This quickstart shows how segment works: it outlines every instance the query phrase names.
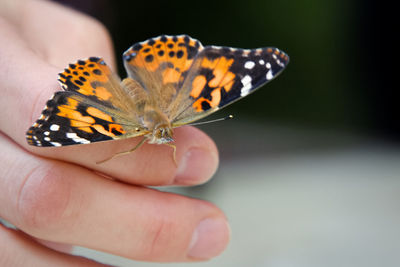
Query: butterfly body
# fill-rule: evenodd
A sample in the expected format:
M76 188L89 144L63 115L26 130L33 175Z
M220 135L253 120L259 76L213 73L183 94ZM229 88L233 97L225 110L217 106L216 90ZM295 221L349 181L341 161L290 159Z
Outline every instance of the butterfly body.
M168 143L173 141L173 133L171 124L168 117L160 108L143 87L134 80L130 78L126 78L120 83L126 92L128 97L131 98L131 105L135 107L135 109L132 113L132 121L138 121L142 126L142 131L150 144L161 144ZM139 128L135 128L135 132L140 130Z
M102 58L92 57L69 65L59 76L59 81L64 91L56 92L48 102L42 114L35 124L27 132L27 140L30 145L39 146L59 146L81 144L140 136L144 136L146 141L153 144L168 144L173 141L173 129L198 120L246 96L278 75L286 66L289 60L288 56L277 48L239 49L227 47L208 46L203 47L200 42L186 35L172 36L163 35L133 45L123 54L123 58L128 77L122 80L109 69Z

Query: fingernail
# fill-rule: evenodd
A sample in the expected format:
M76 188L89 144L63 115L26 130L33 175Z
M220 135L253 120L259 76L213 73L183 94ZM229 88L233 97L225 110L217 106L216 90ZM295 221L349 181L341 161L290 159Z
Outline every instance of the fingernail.
M226 220L219 218L208 218L201 221L196 228L192 236L192 239L189 248L188 256L193 258L202 259L209 259L218 255L225 249L229 241L230 237L230 229L228 224Z
M179 184L186 185L197 184L200 182L204 182L211 178L216 171L218 166L218 155L210 151L200 148L190 148L184 155L180 160L175 179L174 183Z

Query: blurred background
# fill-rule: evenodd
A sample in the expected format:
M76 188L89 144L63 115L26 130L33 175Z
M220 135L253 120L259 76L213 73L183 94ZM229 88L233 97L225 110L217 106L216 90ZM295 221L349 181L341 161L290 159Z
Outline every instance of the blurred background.
M286 70L276 79L255 93L217 113L213 117L223 117L232 113L236 119L200 127L214 139L220 150L220 168L213 180L204 185L190 188L168 188L167 190L212 201L226 212L232 227L232 241L226 252L209 262L193 264L201 266L269 266L273 267L300 266L400 266L399 254L400 250L400 126L398 114L399 98L395 89L394 30L395 8L387 1L306 0L302 1L288 0L174 1L150 2L146 1L66 0L60 2L95 17L107 26L113 38L121 76L126 77L121 60L122 53L134 43L163 34L187 34L199 40L205 45L220 45L247 48L274 46L286 52L292 60ZM158 264L136 262L78 247L76 252L118 266L158 266Z

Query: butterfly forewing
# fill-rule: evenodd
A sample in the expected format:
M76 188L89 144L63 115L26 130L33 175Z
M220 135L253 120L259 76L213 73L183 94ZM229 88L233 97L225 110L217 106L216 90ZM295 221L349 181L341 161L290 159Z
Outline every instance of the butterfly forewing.
M123 56L125 67L127 70L129 77L137 81L142 85L144 89L148 91L153 105L157 105L162 111L166 111L172 100L177 94L194 59L198 52L202 50L203 48L200 42L186 35L172 36L163 35L134 45L125 52Z
M271 80L279 74L286 66L289 60L288 56L283 52L276 48L264 48L248 50L225 47L207 46L196 57L182 86L180 94L171 105L175 109L171 111L171 117L174 126L179 126L199 119L247 95Z

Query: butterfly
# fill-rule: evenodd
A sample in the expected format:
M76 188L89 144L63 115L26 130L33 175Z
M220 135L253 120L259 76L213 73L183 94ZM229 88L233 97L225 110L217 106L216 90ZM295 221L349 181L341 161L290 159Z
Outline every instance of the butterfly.
M288 65L289 57L277 48L270 47L254 49L243 49L215 46L203 46L199 41L186 35L171 36L162 35L133 45L122 56L128 77L122 80L108 67L102 58L92 57L72 63L58 75L58 81L64 90L56 92L48 102L39 119L27 130L26 137L28 144L41 147L74 145L144 136L142 140L135 148L117 154L122 154L135 150L146 141L151 144L167 144L176 149L173 143L173 129L199 120L249 94L274 78Z

